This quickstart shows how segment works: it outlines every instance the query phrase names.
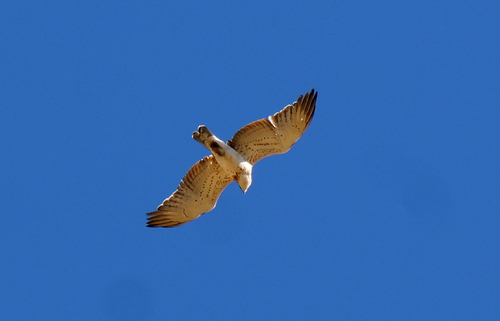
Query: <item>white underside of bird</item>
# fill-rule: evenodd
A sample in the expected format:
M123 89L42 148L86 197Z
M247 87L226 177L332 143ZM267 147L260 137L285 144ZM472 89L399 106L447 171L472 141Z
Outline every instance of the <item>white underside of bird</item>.
M248 162L244 157L231 147L217 137L209 130L204 126L199 126L198 131L193 133L193 138L211 151L217 162L225 172L236 180L241 190L246 193L252 182L252 173L253 165Z
M300 95L297 101L265 119L255 121L241 128L229 141L225 142L215 136L204 126L199 126L198 131L193 133L193 138L211 151L212 155L205 157L192 166L181 181L177 190L160 205L156 211L148 213L148 227L175 227L186 223L213 209L216 205L218 199L222 192L231 182L236 181L241 189L245 193L252 183L252 175L253 167L259 160L272 155L286 153L302 135L309 125L313 117L316 103L317 93L314 89L304 96Z

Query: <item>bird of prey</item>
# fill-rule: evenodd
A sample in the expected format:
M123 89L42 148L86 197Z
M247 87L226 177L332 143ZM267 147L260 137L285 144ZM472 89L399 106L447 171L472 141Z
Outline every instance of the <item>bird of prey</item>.
M298 100L267 119L260 119L242 127L227 144L218 138L204 126L200 126L191 136L198 142L207 148L213 154L200 160L189 170L181 181L177 190L160 205L156 211L148 213L147 227L175 227L193 220L214 208L221 193L231 182L236 181L244 194L252 183L252 168L259 160L272 155L286 153L301 136L310 124L314 114L317 96L317 92L313 89L308 93L299 96Z

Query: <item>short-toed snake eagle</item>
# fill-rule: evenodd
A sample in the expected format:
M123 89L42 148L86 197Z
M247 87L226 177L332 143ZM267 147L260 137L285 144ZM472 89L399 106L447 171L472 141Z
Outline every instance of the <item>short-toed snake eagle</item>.
M206 157L199 161L189 170L181 181L177 190L158 207L157 211L148 213L148 227L175 227L188 222L213 209L221 193L232 181L236 181L241 189L245 194L252 182L252 173L253 165L263 158L276 154L286 153L302 135L309 125L314 115L317 96L317 92L313 89L304 96L300 95L297 101L275 114L267 118L255 121L243 127L226 143L215 136L204 126L199 126L198 131L193 133L193 138L211 151L212 155Z

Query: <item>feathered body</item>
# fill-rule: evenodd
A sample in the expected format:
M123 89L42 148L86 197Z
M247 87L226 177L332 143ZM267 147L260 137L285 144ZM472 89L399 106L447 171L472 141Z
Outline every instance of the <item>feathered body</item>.
M227 143L222 141L204 126L199 126L198 131L193 133L193 138L211 151L212 155L206 157L199 161L189 170L181 181L177 190L158 207L157 211L148 213L148 227L175 227L188 222L213 209L221 193L232 181L236 181L241 189L245 193L252 183L252 172L254 164L263 158L272 155L286 153L302 135L309 125L314 115L317 97L317 93L314 89L304 96L300 95L297 101L275 114L265 119L261 119L244 126Z

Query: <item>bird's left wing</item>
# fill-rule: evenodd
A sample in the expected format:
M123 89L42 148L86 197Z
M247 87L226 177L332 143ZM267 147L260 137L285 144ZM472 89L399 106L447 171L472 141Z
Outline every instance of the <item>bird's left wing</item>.
M258 120L247 125L240 129L227 144L239 153L248 161L253 164L265 157L277 154L286 153L302 135L309 125L313 117L315 110L317 96L317 92L313 89L304 96L300 95L297 101L292 104L287 106L279 112L265 119Z
M226 174L216 161L213 155L204 158L198 162L189 170L181 181L177 190L158 207L157 211L148 213L148 227L173 227L181 225L195 219L201 215L213 209L221 193L234 179L234 178Z

